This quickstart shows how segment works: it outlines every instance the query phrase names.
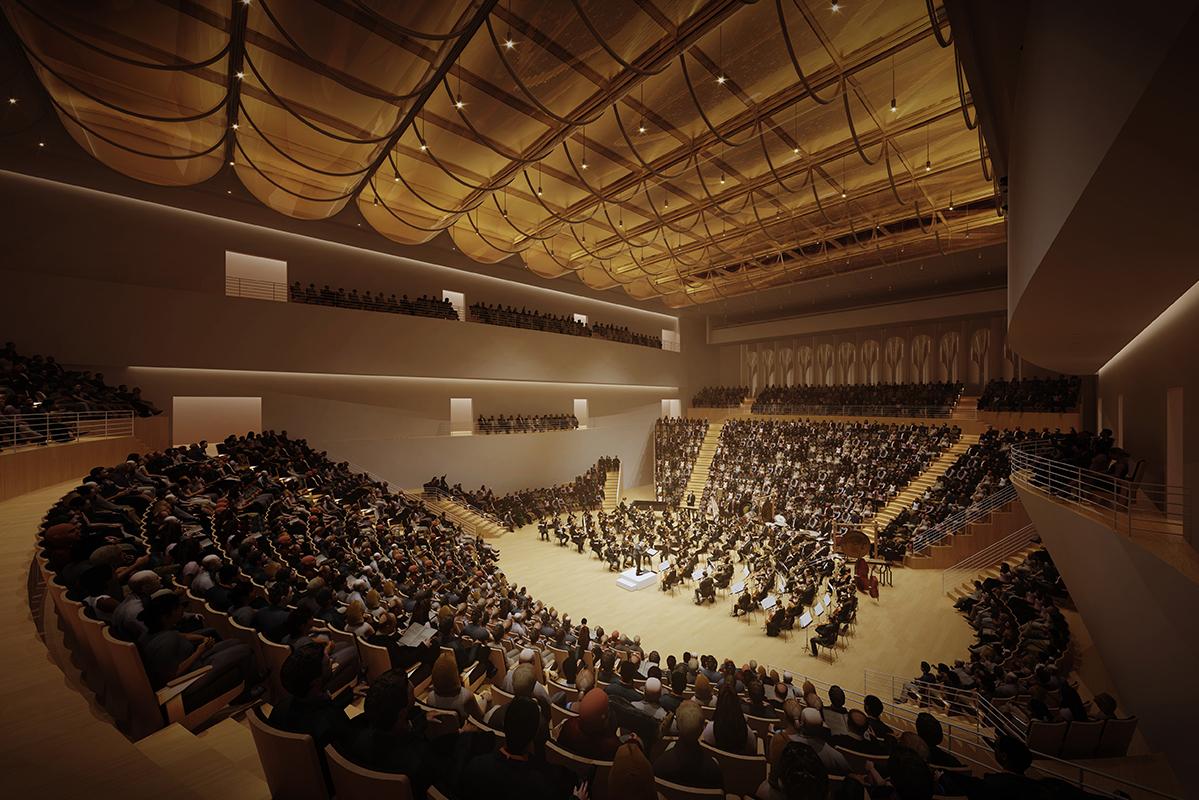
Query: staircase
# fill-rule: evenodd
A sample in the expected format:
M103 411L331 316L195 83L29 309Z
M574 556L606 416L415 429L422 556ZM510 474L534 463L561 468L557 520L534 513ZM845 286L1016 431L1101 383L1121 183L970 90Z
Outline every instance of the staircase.
M605 474L604 492L604 498L601 507L604 512L609 513L616 509L620 499L621 480L622 476L621 468L619 465L616 471L610 471Z
M974 581L999 577L1001 564L1006 563L1013 567L1022 562L1029 555L1043 546L1035 539L1037 535L1034 526L1030 524L1012 534L945 570L942 576L943 591L954 601L970 593Z
M922 548L916 553L907 555L904 560L905 566L915 568L948 569L971 556L978 554L1028 525L1031 520L1019 499L1012 499L969 522L942 538L935 544Z
M962 421L966 420L970 421L977 420L978 416L978 410L977 406L979 397L975 396L962 396L954 408L951 414L951 419L957 421Z
M683 492L682 505L686 505L686 500L689 495L694 493L697 503L701 502L712 461L715 455L724 422L711 422L709 425L693 466L688 482Z
M458 502L439 495L422 494L420 490L415 490L416 495L422 496L423 501L428 508L436 513L443 513L451 520L461 526L465 532L486 538L497 538L508 532L504 526L492 518L484 515Z
M193 734L179 724L173 724L137 742L135 746L141 753L198 796L226 800L259 800L270 796L248 725L233 718L228 718L198 734Z
M978 443L980 437L975 434L962 434L958 441L935 459L930 466L899 493L882 509L872 519L880 530L892 521L929 487L971 446Z

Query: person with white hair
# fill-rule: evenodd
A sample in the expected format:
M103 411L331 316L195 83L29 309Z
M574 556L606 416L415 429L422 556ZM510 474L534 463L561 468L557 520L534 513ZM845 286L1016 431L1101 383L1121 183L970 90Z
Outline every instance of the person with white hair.
M656 720L663 720L668 712L661 706L662 684L658 678L647 678L642 691L643 699L632 702L632 707L638 711Z
M828 743L829 732L825 725L821 709L814 707L807 707L801 712L799 733L789 738L807 745L813 749L830 774L845 775L849 773L849 765L844 756Z
M219 555L209 554L203 557L201 561L201 569L190 582L190 592L198 597L203 598L217 583L216 573L223 563Z
M526 647L519 652L517 667L508 670L500 689L514 695L514 682L517 670L524 666L528 667L535 677L537 676L535 661L537 654L534 649ZM551 699L547 687L538 679L531 695L540 703L544 703L544 707L548 708L551 703Z

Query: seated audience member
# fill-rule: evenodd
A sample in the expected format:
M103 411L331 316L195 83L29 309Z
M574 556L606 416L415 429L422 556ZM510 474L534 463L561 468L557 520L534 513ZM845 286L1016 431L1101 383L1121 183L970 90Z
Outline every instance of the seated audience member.
M662 686L660 679L656 678L648 678L645 683L643 691L643 699L632 702L632 708L656 720L662 720L668 712L661 706Z
M940 747L943 737L943 729L941 723L933 716L925 711L918 715L916 722L916 732L919 737L927 746L929 751L928 762L932 767L961 767L961 762L956 757Z
M702 736L703 741L729 753L750 755L756 752L757 738L745 720L736 691L732 684L727 682L721 687L713 714L712 721L707 724Z
M280 682L287 695L272 708L267 721L275 728L289 732L311 735L319 753L323 753L325 746L336 741L344 732L349 722L342 705L333 701L325 689L324 679L323 652L306 647L293 651L284 662L280 671Z
M756 800L823 800L828 797L829 773L821 760L810 747L799 742L787 742L776 762L771 765L768 779L760 785L755 795Z
M240 684L245 688L233 702L242 702L262 694L253 649L239 641L220 641L201 633L181 633L177 627L183 616L183 606L179 596L170 590L160 589L151 598L141 616L147 630L137 644L152 688L158 690L174 679L204 667L212 667L183 692L185 708L195 709Z
M562 724L557 743L566 750L579 756L604 761L611 761L620 743L609 721L609 699L607 693L599 689L592 689L579 702L577 708L578 716L567 719Z
M469 718L482 720L483 716L477 700L469 688L463 685L461 676L458 670L457 661L452 653L442 652L434 664L432 672L432 687L425 701L426 705L438 709L451 710L457 713L460 725Z
M336 642L327 635L314 628L311 610L301 605L290 612L287 624L287 632L282 643L289 645L294 652L302 650L314 650L321 654L323 665L323 675L327 689L332 694L336 694L346 687L358 676L360 666L357 648L352 642Z
M635 703L643 699L642 693L635 688L634 681L638 675L638 664L632 658L621 661L619 669L619 681L609 682L605 689L610 697L620 697L631 703Z
M884 780L875 769L872 763L868 762L868 769L873 787L871 791L871 798L882 798L886 800L931 800L936 791L936 784L933 773L919 751L902 745L895 746L886 763L887 778ZM1011 797L1023 797L1026 795L1011 795Z
M891 746L885 741L876 740L871 737L868 718L863 711L856 709L851 709L846 716L847 733L829 736L829 743L837 748L867 755L883 756L890 752Z
M432 743L424 737L424 716L415 710L411 687L404 671L393 669L375 679L370 685L363 706L363 713L353 719L335 746L340 754L357 765L372 770L405 775L409 778L414 798L422 798L437 778L448 773L455 736L444 736Z
M863 702L863 709L867 716L871 733L875 739L880 740L893 738L894 734L892 728L880 719L884 709L882 701L876 695L867 695Z
M824 725L821 711L817 708L809 707L803 709L800 716L800 733L792 738L796 741L806 745L813 750L830 774L844 775L849 772L849 766L844 756L828 743L828 732Z
M475 757L467 764L462 779L460 796L464 798L493 798L497 800L551 800L569 796L572 779L564 770L548 765L533 755L542 722L542 715L535 701L528 697L518 697L503 707L502 728L506 741L497 751Z
M609 773L607 790L610 797L631 800L658 800L658 794L655 783L655 774L641 747L634 740L620 745L613 759L613 765Z
M701 706L692 699L681 702L674 716L673 724L678 733L678 740L653 762L653 773L664 780L681 785L699 788L721 788L723 779L719 764L714 757L699 744L706 723Z

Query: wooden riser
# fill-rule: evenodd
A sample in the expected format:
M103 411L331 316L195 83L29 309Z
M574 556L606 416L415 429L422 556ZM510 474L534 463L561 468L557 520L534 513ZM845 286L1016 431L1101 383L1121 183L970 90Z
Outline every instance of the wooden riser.
M946 569L1008 536L1029 524L1029 517L1018 500L1010 503L1001 510L993 513L987 522L971 523L964 531L947 537L944 544L936 545L924 551L926 555L905 557L905 566L920 569Z

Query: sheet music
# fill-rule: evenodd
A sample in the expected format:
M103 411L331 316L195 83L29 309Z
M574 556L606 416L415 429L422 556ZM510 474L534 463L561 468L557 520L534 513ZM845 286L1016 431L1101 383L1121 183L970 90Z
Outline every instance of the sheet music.
M414 624L408 627L400 638L399 641L402 646L414 647L422 645L428 642L436 633L436 631L424 625Z

